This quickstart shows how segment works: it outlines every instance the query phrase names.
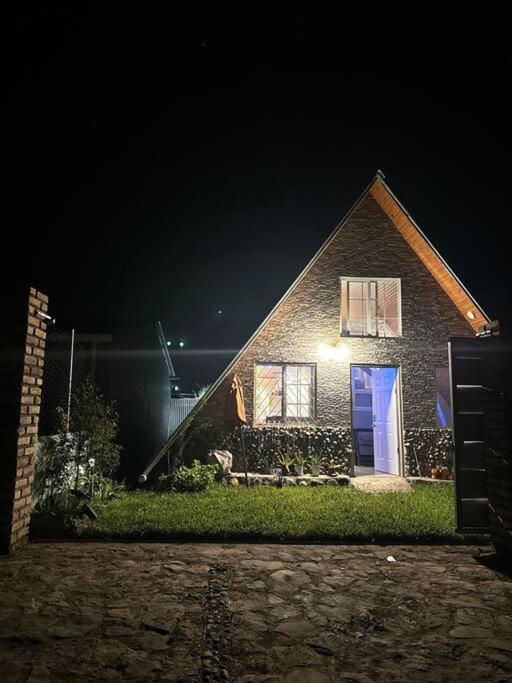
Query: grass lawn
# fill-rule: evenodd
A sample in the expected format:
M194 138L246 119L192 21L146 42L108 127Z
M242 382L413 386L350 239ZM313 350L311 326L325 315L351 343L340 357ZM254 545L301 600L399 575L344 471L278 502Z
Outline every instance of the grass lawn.
M85 532L89 537L111 539L189 540L244 540L304 542L374 541L442 541L456 538L455 529L453 487L449 485L427 485L415 485L411 493L390 492L374 494L347 487L288 487L281 489L270 487L253 488L216 486L203 493L178 494L174 493L160 494L149 492L136 492L110 502L98 511L98 521Z

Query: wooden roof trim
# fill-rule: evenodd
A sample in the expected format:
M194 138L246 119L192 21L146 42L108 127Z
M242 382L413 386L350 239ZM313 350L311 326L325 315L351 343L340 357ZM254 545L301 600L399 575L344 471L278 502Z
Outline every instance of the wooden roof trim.
M384 181L379 173L369 188L369 193L383 210L438 283L457 307L465 319L475 332L484 324L490 322L489 318L477 303L420 229ZM468 311L472 311L475 317L471 319L467 316Z

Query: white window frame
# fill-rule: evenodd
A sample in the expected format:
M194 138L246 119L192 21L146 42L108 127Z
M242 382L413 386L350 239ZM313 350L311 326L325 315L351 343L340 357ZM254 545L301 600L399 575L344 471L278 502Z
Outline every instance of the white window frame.
M377 337L385 339L395 339L402 336L402 311L401 288L401 278L377 277L366 277L342 276L340 279L340 296L339 300L340 310L340 336L349 337L364 338L368 337L372 338ZM351 334L349 330L343 330L342 300L342 292L343 282L349 283L354 282L375 283L375 287L376 295L375 299L376 307L376 334ZM396 282L398 294L398 335L394 336L387 336L379 335L378 330L378 282ZM367 307L367 330L371 330L370 286L367 289L368 294ZM350 320L350 311L349 292L347 287L347 320Z

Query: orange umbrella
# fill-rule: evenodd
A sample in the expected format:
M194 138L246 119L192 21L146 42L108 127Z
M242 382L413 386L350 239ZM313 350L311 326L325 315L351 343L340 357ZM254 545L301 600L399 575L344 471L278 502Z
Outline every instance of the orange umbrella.
M243 393L243 388L240 380L236 373L233 377L225 409L225 419L231 421L245 423L246 421L245 409Z
M246 482L246 486L249 487L243 432L243 425L246 421L245 406L244 404L243 389L241 382L236 373L233 377L225 408L225 418L229 421L240 424L240 430L243 462Z

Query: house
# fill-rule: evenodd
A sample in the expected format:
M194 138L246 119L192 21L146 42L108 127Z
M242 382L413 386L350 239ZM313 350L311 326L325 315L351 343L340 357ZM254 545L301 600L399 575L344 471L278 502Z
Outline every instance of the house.
M379 173L251 338L202 399L173 438L148 465L146 475L163 455L195 431L223 426L225 402L235 372L243 384L247 421L245 431L251 468L262 469L269 452L276 453L283 444L309 452L318 449L325 458L334 458L340 471L351 473L381 472L395 475L430 474L430 468L450 464L451 455L448 338L472 336L490 320L419 228Z

